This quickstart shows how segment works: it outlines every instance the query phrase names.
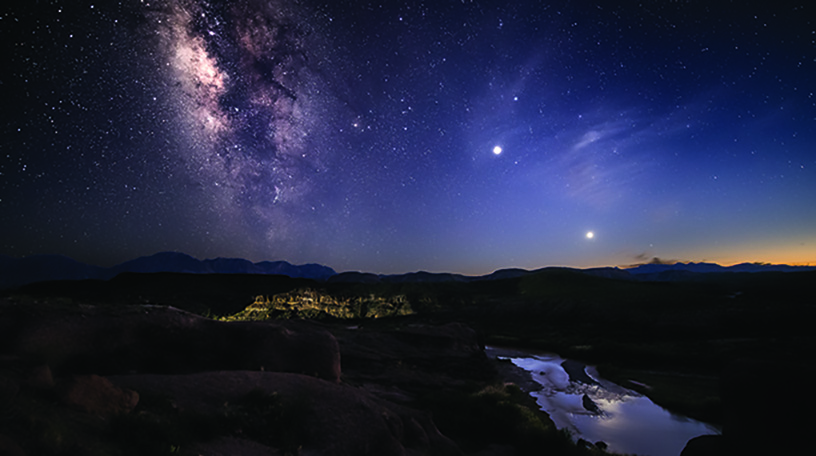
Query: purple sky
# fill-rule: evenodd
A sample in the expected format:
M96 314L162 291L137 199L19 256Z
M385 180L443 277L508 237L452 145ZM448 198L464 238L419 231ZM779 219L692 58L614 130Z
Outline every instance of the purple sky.
M323 263L336 269L392 273L422 270L480 274L507 267L627 265L659 258L730 263L748 261L816 263L816 7L809 2L701 2L693 1L591 2L425 1L138 1L9 1L0 6L0 32L6 58L0 72L3 97L0 167L0 254L58 253L103 266L165 250L182 251L199 258L226 257Z

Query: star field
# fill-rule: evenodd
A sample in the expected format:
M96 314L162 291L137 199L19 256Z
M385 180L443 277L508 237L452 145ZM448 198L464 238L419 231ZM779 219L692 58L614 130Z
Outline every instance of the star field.
M90 263L109 265L158 251L177 250L200 258L225 257L322 263L337 269L387 273L419 270L482 273L505 267L625 265L659 258L692 261L813 263L816 259L816 29L814 8L806 2L619 2L383 1L251 0L227 1L11 1L0 7L0 31L6 59L0 74L3 101L0 157L0 255L59 253Z

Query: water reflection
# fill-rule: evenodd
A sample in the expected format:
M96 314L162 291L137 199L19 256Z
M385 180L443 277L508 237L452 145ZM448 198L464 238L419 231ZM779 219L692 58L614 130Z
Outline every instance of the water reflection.
M574 362L570 367L571 376L564 367L565 360L553 354L534 354L516 350L510 350L487 347L487 355L510 360L513 364L529 372L540 389L531 393L536 399L539 406L548 413L558 428L570 430L574 436L592 442L604 441L611 452L628 453L650 456L678 456L688 440L699 435L719 433L716 428L701 422L673 414L656 405L646 397L601 378L593 368L576 367Z

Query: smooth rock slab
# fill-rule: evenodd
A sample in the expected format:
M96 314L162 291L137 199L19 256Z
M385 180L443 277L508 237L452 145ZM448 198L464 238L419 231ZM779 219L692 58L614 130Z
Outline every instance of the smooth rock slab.
M108 377L114 384L145 394L159 395L168 398L181 411L215 416L224 411L225 405L243 400L251 393L275 394L283 400L297 404L298 440L301 455L351 456L426 455L457 455L462 454L454 443L442 435L427 415L377 398L364 390L299 374L249 371L223 371L183 375L129 375Z

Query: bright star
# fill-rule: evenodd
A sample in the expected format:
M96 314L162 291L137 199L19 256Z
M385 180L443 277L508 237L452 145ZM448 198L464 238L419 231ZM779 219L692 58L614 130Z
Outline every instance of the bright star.
M589 239L593 239L594 237L594 232L590 231L589 230L586 234L586 238Z
M503 150L501 146L497 145L493 148L492 152L493 150L494 155L499 155L501 154Z

